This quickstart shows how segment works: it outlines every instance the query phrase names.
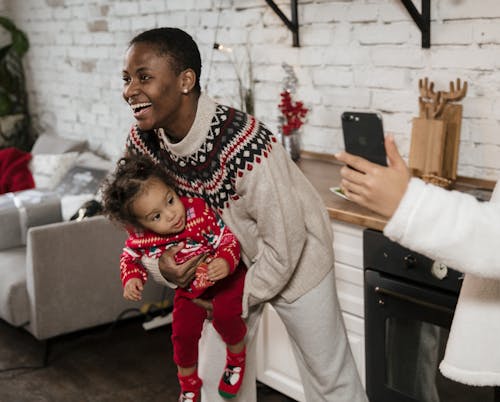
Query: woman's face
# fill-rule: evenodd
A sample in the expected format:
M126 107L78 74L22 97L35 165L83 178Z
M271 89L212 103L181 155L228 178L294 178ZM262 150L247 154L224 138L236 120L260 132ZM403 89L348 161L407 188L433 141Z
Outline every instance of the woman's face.
M123 97L130 106L138 125L141 130L149 130L157 128L172 129L178 124L179 115L183 90L182 74L176 75L172 69L167 56L161 56L152 45L145 43L136 43L129 48L126 54L123 71Z

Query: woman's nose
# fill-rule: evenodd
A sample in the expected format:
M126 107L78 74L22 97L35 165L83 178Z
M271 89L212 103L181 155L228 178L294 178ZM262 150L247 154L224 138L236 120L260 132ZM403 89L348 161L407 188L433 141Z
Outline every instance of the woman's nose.
M130 98L132 98L136 95L138 94L138 87L132 79L129 83L124 86L123 91L123 95L124 99L128 102Z

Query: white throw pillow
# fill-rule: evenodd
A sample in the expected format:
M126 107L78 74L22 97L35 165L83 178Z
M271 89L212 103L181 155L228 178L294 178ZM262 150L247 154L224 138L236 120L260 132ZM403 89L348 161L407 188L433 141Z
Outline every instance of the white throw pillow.
M81 194L79 195L66 195L61 198L61 206L62 216L64 221L69 221L70 219L86 201L89 201L96 198L94 194Z
M30 162L30 168L35 184L36 189L53 190L72 166L75 164L78 156L78 152L67 152L69 153L57 154L38 154L32 155L32 159Z
M111 171L115 168L115 162L103 158L95 154L96 153L86 151L79 154L75 165L82 166L86 167Z

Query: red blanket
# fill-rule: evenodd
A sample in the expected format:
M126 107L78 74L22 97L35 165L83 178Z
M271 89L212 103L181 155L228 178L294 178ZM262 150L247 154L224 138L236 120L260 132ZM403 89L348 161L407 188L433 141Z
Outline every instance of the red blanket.
M31 158L31 154L20 150L11 146L10 148L0 149L0 194L34 188L35 184L33 177L28 165Z

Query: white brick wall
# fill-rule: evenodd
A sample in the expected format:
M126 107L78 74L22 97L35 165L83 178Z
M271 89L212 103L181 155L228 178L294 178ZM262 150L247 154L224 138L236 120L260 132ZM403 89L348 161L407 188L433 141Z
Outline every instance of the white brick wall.
M2 47L10 43L10 34L9 36L6 30L0 29L0 47ZM6 0L0 0L0 15L5 16L9 16L9 12L7 8Z
M238 106L237 83L233 68L226 56L211 50L214 40L232 47L238 64L246 63L246 47L250 50L255 80L256 116L274 129L277 124L277 105L284 75L281 64L284 60L294 66L299 82L296 98L304 101L311 109L303 134L303 147L308 150L333 153L343 147L339 115L346 109L372 110L382 112L386 131L394 133L404 155L408 153L412 118L418 114L418 79L428 75L439 89L447 89L449 81L458 77L469 82L469 93L463 101L464 113L460 151L459 174L484 178L496 178L500 171L500 4L499 0L468 1L442 0L432 2L431 49L422 49L420 32L399 0L358 1L301 0L299 6L301 48L292 48L292 35L265 2L258 0L187 0L179 1L157 0L121 1L111 0L67 0L33 1L0 0L0 12L11 16L29 35L32 45L26 63L31 108L38 131L87 139L96 150L114 157L120 154L128 127L134 121L121 98L121 65L127 42L141 30L159 26L177 26L191 33L199 45L203 60L202 86L213 97ZM288 16L290 1L279 0L279 5Z

